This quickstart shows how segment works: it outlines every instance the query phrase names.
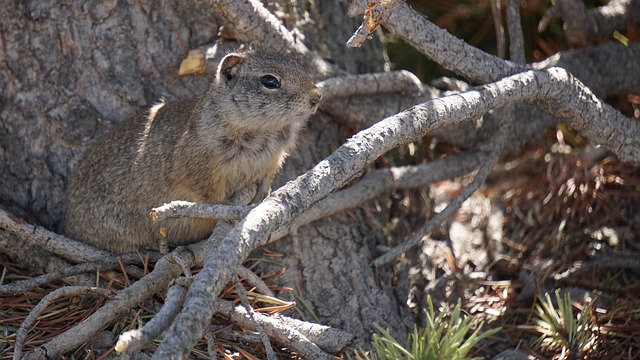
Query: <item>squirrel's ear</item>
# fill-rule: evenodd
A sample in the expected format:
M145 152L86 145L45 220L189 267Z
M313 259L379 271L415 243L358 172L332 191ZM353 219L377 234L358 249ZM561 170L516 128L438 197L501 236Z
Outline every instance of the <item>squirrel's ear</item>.
M232 80L236 75L239 69L238 65L245 59L244 55L233 53L224 57L219 66L218 71L220 75L225 77L227 81Z

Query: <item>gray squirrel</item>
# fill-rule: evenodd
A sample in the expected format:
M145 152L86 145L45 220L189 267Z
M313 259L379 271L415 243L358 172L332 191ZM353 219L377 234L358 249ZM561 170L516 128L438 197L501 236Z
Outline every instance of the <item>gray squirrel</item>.
M158 227L153 225L149 216L151 209L176 199L204 203L222 203L239 190L258 183L257 199L268 195L271 182L287 154L294 146L299 132L307 120L319 107L321 92L302 68L291 56L256 50L229 53L221 62L209 89L198 98L154 105L146 116L140 116L120 124L92 147L74 171L68 185L62 231L65 235L115 253L122 253L148 248L157 249L160 239ZM189 244L206 238L212 230L216 220L183 218L166 222L169 244L178 245Z

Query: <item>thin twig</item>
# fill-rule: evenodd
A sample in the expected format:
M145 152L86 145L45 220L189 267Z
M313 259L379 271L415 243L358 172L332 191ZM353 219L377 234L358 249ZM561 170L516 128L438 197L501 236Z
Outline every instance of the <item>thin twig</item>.
M492 14L495 32L496 36L497 48L497 56L504 59L506 55L506 45L505 32L504 25L502 19L502 5L501 0L490 0Z
M347 42L347 46L357 48L362 46L366 40L372 37L372 35L380 25L384 23L395 6L398 5L399 0L381 0L379 1L370 3L364 13L364 20L362 24Z
M475 150L458 154L452 154L443 159L415 166L392 167L388 169L374 170L367 173L359 181L352 185L331 194L300 215L290 224L275 231L269 238L269 242L278 240L291 233L292 228L299 227L357 206L378 196L383 192L395 189L403 189L423 187L436 182L464 175L474 170L482 157Z
M251 306L248 301L245 290L237 275L233 273L232 277L240 302L243 307L248 315L249 319L255 323L255 328L260 336L268 360L277 360L277 358L268 337L264 331L263 327L260 323L255 321L256 313Z
M40 301L31 311L22 323L16 334L13 360L17 360L21 359L22 351L27 335L27 331L45 309L48 306L59 298L85 295L89 295L103 297L105 298L114 295L113 291L91 287L73 286L68 286L57 289L43 297Z
M218 348L214 335L210 332L206 332L205 336L207 343L207 350L209 354L210 359L213 360L217 359L217 352Z
M449 203L445 209L433 216L431 220L420 229L415 232L410 238L373 261L373 265L378 267L392 261L399 256L428 238L429 234L438 226L448 219L460 206L484 184L490 172L496 164L502 153L506 140L511 132L512 126L510 122L514 117L512 116L505 116L501 121L500 131L496 138L490 144L484 143L480 147L491 147L483 152L487 153L478 172L472 182L466 187ZM511 106L511 112L515 111L515 107Z
M241 265L239 265L234 269L234 273L238 276L244 278L247 283L256 288L256 290L262 294L272 297L275 297L274 293L268 287L266 283L258 276L252 271Z
M603 271L613 269L640 269L640 259L636 257L608 255L585 263L581 263L579 266L575 266L561 273L554 275L554 280L559 281L566 280L572 277L577 277L582 274L594 272L596 270Z
M185 217L194 218L229 220L239 220L246 216L254 206L242 206L214 204L200 204L192 202L182 201L173 201L152 209L150 216L154 223L168 219Z
M42 358L46 354L51 357L55 357L73 350L80 344L87 342L106 326L119 319L139 303L143 302L158 292L163 291L174 278L181 274L181 268L162 257L155 265L153 271L139 281L120 291L93 314L82 322L30 352L25 358L30 359Z
M392 261L397 257L409 250L420 243L438 226L452 215L462 204L467 199L483 184L492 168L495 164L497 157L492 158L488 156L473 180L463 191L448 204L446 208L439 213L435 214L429 222L420 229L415 232L410 238L399 245L393 248L383 255L377 258L373 261L373 265L377 267L381 266Z
M174 283L168 290L162 307L156 315L140 329L130 330L120 335L116 344L115 350L121 353L121 359L130 359L134 358L136 354L140 352L142 348L160 335L172 322L182 305L186 292L186 288L178 283Z
M393 34L415 48L426 56L442 66L463 76L475 83L485 84L525 70L524 66L509 62L484 52L468 44L435 25L425 17L414 10L402 0L396 6L377 21L367 23L373 25L382 25ZM379 2L369 7L369 0L354 0L352 8L357 7L362 13L366 10L373 14L384 12L384 8L378 10ZM375 31L374 27L365 25L368 20L365 12L365 21L358 31L366 31L361 35L364 40ZM451 54L464 54L464 56L451 56Z
M280 321L278 317L274 316L268 316L258 313L254 313L254 317L250 320L247 312L245 308L241 306L236 306L232 303L228 301L220 300L218 304L218 309L219 313L227 317L234 322L245 328L251 329L255 329L255 325L259 323L263 328L265 333L271 338L295 352L302 358L307 359L320 359L335 360L334 356L330 355L323 351L300 332L288 326ZM343 336L349 338L347 332Z
M82 273L91 272L95 272L96 270L105 271L117 269L120 265L120 262L124 264L131 264L141 262L142 260L139 254L125 254L118 257L114 256L95 262L79 264L52 273L46 274L27 280L18 281L0 286L0 295L8 295L27 292L39 286L70 276ZM153 256L150 261L156 262L160 256Z
M506 14L509 37L509 42L510 60L520 65L526 65L524 42L520 17L520 0L506 0Z
M366 95L386 93L406 93L415 96L420 96L424 91L424 86L414 74L405 70L382 73L374 73L355 75L349 75L334 77L325 80L315 85L322 90L322 100L324 104L330 104L330 100L339 97L346 97L358 95Z

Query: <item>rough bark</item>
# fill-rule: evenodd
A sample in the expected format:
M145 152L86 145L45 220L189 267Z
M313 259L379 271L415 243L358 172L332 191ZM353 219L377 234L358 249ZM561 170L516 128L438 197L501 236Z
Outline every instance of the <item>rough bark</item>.
M177 77L178 66L189 50L214 42L218 28L218 15L208 2L185 3L177 1L138 1L129 3L113 1L1 2L0 7L0 84L0 205L30 222L55 230L61 217L63 193L69 175L86 149L114 125L135 115L161 98L187 98L204 91L208 81L206 75ZM390 286L389 274L374 274L370 264L376 240L384 240L375 231L345 217L342 221L322 221L299 231L300 245L295 252L289 239L270 245L285 254L287 264L296 264L283 280L285 284L294 280L299 284L296 295L312 304L320 322L338 326L359 336L358 345L366 338L374 322L390 327L398 336L407 329L410 321L402 306L405 291ZM337 70L358 73L384 70L382 46L379 42L370 42L365 49L345 51L342 45L359 22L346 16L346 7L335 1L312 2L298 1L296 6L311 15L315 25L302 26L307 46L336 64ZM328 116L322 114L312 119L300 140L301 146L292 154L274 184L274 189L313 166L343 142L348 133ZM0 231L3 244L11 244L6 233ZM7 251L10 256L19 254Z
M115 1L99 2L1 3L0 12L1 61L0 151L0 204L19 215L55 230L61 214L61 200L67 177L86 148L114 124L126 120L162 97L188 98L205 89L208 76L177 77L178 64L190 49L214 42L217 29L216 18L239 25L240 19L222 16L231 10L220 1L198 1L187 5L176 1L122 3ZM400 145L416 140L442 125L477 119L488 110L506 105L511 100L527 101L554 114L566 117L567 122L590 139L611 147L623 160L638 161L640 154L636 123L617 115L563 70L532 71L453 97L432 101L395 116L359 134L310 173L272 195L246 218L247 232L238 225L224 240L241 239L241 246L213 255L222 259L203 282L205 296L193 299L204 304L217 294L233 268L258 244L267 242L266 230L274 231L340 185L346 185L378 157ZM376 246L387 241L367 220L366 212L357 210L292 230L293 236L270 245L283 255L288 271L280 281L295 288L295 294L320 321L357 334L356 346L362 345L376 322L400 338L412 323L405 302L408 291L408 277L404 269L372 268L371 260L379 254ZM265 11L255 12L242 23L238 40L273 40L272 47L289 46L319 68L309 69L320 81L329 74L360 73L385 69L380 42L368 40L362 50L346 49L341 46L360 21L347 18L345 5L336 1L279 3L290 11L285 23L302 27L301 33L288 30L282 39L274 38L282 28L271 14L268 31L255 31L255 23ZM448 49L438 37L422 37L418 34L405 37L424 52L442 53L444 63L478 83L490 82L524 69L479 51L456 39ZM290 157L273 187L278 187L323 160L346 139L347 131L325 112L313 118L299 140L301 145ZM389 18L390 31L433 29L433 25L401 5L399 13ZM193 316L181 324L198 324L201 334L209 318ZM450 54L455 49L466 51L468 60L462 67ZM612 117L625 131L606 128L601 122ZM483 128L478 134L486 140L496 133ZM162 280L168 282L180 269L174 268ZM179 352L186 353L193 339L187 339ZM350 99L345 105L357 107L359 101ZM401 15L411 16L412 21L399 21ZM165 342L161 351L175 350ZM541 129L525 126L533 135ZM233 5L260 4L254 0ZM0 240L9 239L0 228ZM19 256L17 251L5 251L11 256ZM487 72L478 63L491 65ZM175 322L171 330L182 331ZM548 99L548 94L555 95L555 102ZM304 33L304 46L298 43ZM370 97L370 103L382 98ZM152 289L160 293L162 285Z
M2 51L0 73L2 106L0 110L1 128L0 194L2 204L48 227L55 228L60 218L63 192L69 173L90 143L114 124L125 120L160 98L187 97L202 90L208 81L203 77L177 78L177 67L189 49L212 41L217 30L212 9L181 6L178 1L120 3L113 1L99 1L3 2L0 6Z

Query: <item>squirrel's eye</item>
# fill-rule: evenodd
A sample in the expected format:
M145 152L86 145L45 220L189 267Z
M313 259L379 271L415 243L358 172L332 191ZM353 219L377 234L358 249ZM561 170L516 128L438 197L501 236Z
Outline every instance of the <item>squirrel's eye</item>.
M280 81L276 76L272 75L266 75L260 78L260 80L262 85L267 89L275 89L280 88L281 84L280 85Z

